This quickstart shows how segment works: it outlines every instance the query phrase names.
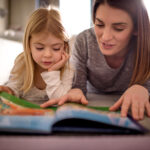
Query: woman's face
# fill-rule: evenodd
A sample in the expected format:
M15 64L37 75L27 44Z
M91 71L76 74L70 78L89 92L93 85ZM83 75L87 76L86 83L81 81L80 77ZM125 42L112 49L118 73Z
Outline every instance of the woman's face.
M119 9L111 7L107 4L101 4L97 9L95 17L95 24L94 22L95 27L96 39L97 37L98 44L102 53L106 56L115 56L124 57L127 51L127 47L132 35L133 35L133 22L130 16L126 11Z

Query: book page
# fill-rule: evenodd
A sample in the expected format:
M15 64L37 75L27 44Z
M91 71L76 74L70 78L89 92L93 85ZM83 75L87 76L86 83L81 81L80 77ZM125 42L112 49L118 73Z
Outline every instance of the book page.
M1 96L1 93L0 96L0 131L9 132L22 132L29 133L27 132L34 133L50 133L51 131L51 126L53 125L53 121L55 116L55 111L52 109L44 109L40 108L40 106L33 105L25 101L10 95L6 94L6 97ZM5 98L8 96L9 99ZM19 103L23 105L21 105L17 104Z
M88 106L84 106L79 104L69 103L68 103L58 108L58 109L56 113L55 121L59 121L65 119L77 118L82 119L94 121L101 123L107 124L120 127L128 128L130 129L141 130L138 125L129 118L127 117L122 117L120 116L120 112L111 112L107 110L99 109L99 110L93 107L89 108Z

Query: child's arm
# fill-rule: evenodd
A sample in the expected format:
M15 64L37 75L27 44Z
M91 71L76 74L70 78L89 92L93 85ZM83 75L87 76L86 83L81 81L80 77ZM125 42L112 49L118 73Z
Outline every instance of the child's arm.
M16 95L18 97L22 94L20 90L20 88L22 84L21 80L17 78L18 79L13 79L13 74L11 74L8 81L3 85L5 86L12 90L13 91L13 95Z
M67 68L63 73L61 78L60 75L61 77L60 72L60 71L43 72L42 75L42 77L46 84L46 91L49 98L50 99L56 98L60 97L64 95L70 90L72 86L72 82L74 73L72 69Z
M61 97L60 98L52 99L42 104L41 107L47 107L55 104L62 105L66 102L75 102L80 103L86 105L88 104L88 102L82 91L79 89L71 89L68 93Z
M51 67L52 68L49 68L47 72L45 72L41 73L41 75L46 84L46 91L49 98L50 99L56 98L60 97L64 95L70 90L72 86L72 82L74 74L74 72L72 68L67 66L64 69L61 75L60 68L61 68L66 65L67 60L68 62L69 56L67 53L63 52L62 57L62 59Z

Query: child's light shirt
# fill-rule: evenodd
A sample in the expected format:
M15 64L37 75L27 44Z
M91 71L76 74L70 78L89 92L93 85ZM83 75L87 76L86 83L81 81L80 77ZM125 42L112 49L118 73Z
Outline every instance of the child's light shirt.
M24 95L23 92L19 90L21 86L22 82L22 81L17 80L13 80L10 78L8 82L5 85L9 87L15 92L16 96L20 97L27 100L35 103L40 104L50 99L54 98L58 98L64 95L71 89L72 85L72 83L74 72L72 68L69 68L65 69L61 77L60 72L61 71L57 71L45 72L41 73L41 75L43 79L46 84L46 88L43 90L41 90L37 88L34 86L26 93Z

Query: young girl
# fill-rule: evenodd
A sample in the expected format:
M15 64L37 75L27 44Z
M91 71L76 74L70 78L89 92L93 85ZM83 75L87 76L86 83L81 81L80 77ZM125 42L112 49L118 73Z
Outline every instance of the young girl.
M40 8L35 11L30 17L25 30L23 45L24 45L24 52L19 55L16 59L15 64L11 72L10 78L8 82L4 86L0 86L0 91L4 91L15 95L30 101L41 104L49 99L53 98L57 98L67 93L70 89L72 85L73 71L69 66L68 62L69 58L69 48L68 39L65 33L64 27L62 25L60 15L58 11L54 9L49 10L45 8Z
M116 110L121 107L121 116L127 116L128 110L131 108L132 117L138 120L143 119L145 111L150 118L150 105L149 101L150 85L150 24L148 15L146 10L141 0L95 0L93 11L93 18L94 28L91 28L84 31L77 36L73 51L73 55L72 59L75 66L75 76L74 80L73 87L79 89L72 89L69 93L58 100L53 100L53 104L57 103L62 104L66 101L71 100L69 101L80 102L87 105L87 101L84 95L88 92L97 93L118 93L123 95L120 98L110 109L112 111Z

